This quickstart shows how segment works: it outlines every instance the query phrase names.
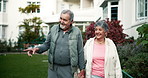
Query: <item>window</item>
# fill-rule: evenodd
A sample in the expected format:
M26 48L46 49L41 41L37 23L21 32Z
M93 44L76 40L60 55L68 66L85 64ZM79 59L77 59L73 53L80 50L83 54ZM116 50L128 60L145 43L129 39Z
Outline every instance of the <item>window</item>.
M108 17L108 9L107 4L104 8L103 6L103 19L109 18Z
M64 10L65 9L65 5L63 4L61 4L61 10Z
M111 19L118 20L118 7L111 7Z
M137 0L137 18L139 19L148 17L147 16L147 8L148 10L147 5L148 1L146 0Z
M0 13L1 11L2 6L1 8L1 6L2 2L0 0Z
M1 11L6 12L6 2L8 1L4 0L0 0L0 12L3 12Z
M36 4L36 2L32 2L32 4Z
M76 25L76 27L78 27L82 32L83 30L83 25Z
M2 28L2 38L6 38L6 27L4 25Z
M71 3L69 6L69 9L72 9L73 5Z
M40 8L38 8L37 11L37 13L40 13ZM40 5L40 2L37 2L37 5Z
M148 7L147 3L148 5L148 1L146 0L145 1L145 16L147 16Z
M7 26L5 25L0 25L0 31L1 35L0 33L0 38L4 39L5 37L6 39L6 30Z
M118 20L118 2L111 2L111 20Z
M6 1L4 1L3 4L3 12L6 12Z
M31 5L31 2L27 2L28 5Z
M103 19L110 18L108 19L114 20L118 20L118 2L109 2L108 0L108 2L101 5L103 8Z
M40 5L40 2L27 2L28 5L34 4L35 5ZM33 13L40 13L40 8L39 8L34 11L31 12Z

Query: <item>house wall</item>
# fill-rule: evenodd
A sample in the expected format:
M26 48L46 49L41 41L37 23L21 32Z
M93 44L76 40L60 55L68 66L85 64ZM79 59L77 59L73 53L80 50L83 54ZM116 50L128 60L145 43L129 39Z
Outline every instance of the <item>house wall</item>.
M0 12L0 39L2 39L6 38L6 34L5 36L6 32L6 29L8 20L7 16L8 17L6 12L3 12L7 10L6 8L4 11L4 5L3 7L4 3L7 3L8 2L4 0L0 0L1 2L0 3L1 7ZM4 2L4 1L5 1L5 2Z
M130 36L131 37L132 35L135 39L138 38L138 32L136 31L137 27L141 26L143 23L148 23L148 17L145 19L137 19L137 0L120 0L119 3L119 14L120 18L119 16L120 19L118 20L121 20L121 24L123 24L124 32Z
M8 0L6 10L7 10L5 14L3 12L3 16L1 12L0 14L0 24L5 23L3 24L7 25L6 32L6 40L11 39L14 41L17 41L17 39L19 35L19 26L23 20L23 19L35 17L36 16L41 18L41 21L42 19L44 23L45 23L44 20L45 20L51 15L54 13L53 9L54 9L53 7L55 3L56 2L49 2L53 0L43 0L45 1L41 0L21 0L23 1L15 0ZM23 8L27 6L27 2L29 1L34 2L40 2L40 13L36 13L30 14L29 15L20 13L18 8L21 7ZM41 27L45 27L42 29L46 29L45 33L46 32L49 33L47 32L48 28L47 30L47 26L46 24L42 24L43 26ZM3 17L5 18L1 18L1 16ZM0 38L1 40L1 36Z
M131 26L132 26L135 21L136 23L135 19L135 15L136 17L135 12L136 12L135 9L136 9L135 6L136 8L135 1L136 0L120 0L119 3L119 20L121 20L121 24L123 24L124 33L129 34L127 35L132 36L136 38L137 38L138 34L136 30L135 29L137 28L131 28Z
M136 31L137 27L138 27L145 23L148 23L148 17L147 17L143 19L137 19L137 0L115 0L118 1L118 20L122 21L121 22L120 24L124 25L123 26L123 30L124 28L123 32L128 35L130 36L128 37L134 37L135 39L138 38L138 32ZM100 0L102 1L101 5L103 5L100 7L104 7L103 6L104 3L108 4L107 8L107 12L106 14L108 15L103 15L109 18L111 18L111 12L110 5L111 7L110 3L113 1L116 1L114 0Z
M7 8L8 18L8 22L7 33L6 37L7 36L6 38L8 39L6 40L11 39L16 40L18 36L18 30L19 32L18 25L20 20L21 23L21 15L18 11L18 6L19 8L20 4L24 5L23 2L24 1L20 1L16 0L15 1L9 0L7 4Z

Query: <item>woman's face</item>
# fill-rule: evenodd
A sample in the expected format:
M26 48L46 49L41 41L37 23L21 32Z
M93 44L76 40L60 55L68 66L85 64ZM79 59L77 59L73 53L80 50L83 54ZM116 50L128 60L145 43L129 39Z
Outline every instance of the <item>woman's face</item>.
M95 37L98 39L104 39L105 38L107 33L104 28L100 27L101 26L96 26L95 29Z

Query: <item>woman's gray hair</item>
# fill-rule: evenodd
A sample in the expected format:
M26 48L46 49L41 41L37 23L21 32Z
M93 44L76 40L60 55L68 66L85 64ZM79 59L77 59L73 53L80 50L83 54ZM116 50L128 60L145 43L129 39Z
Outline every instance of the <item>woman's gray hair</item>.
M103 20L99 21L97 21L94 26L95 27L99 26L105 29L106 33L107 32L109 28L108 29L108 24Z
M69 14L70 16L70 21L72 22L74 18L74 13L72 11L68 10L64 10L60 13L63 14Z

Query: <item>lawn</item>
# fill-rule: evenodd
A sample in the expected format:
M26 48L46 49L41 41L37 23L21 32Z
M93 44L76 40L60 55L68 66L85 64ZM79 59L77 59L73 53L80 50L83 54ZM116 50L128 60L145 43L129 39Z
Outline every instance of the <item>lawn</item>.
M0 55L0 78L47 78L47 72L48 68L47 55L37 55L39 54L34 55L31 57L27 56L27 54L8 54L6 55ZM122 78L134 78L129 76L128 75L126 72L123 72L124 77Z
M47 70L48 68L47 55L36 55L38 54L31 56L33 57L30 57L25 54L8 54L6 55L0 55L0 78L47 78Z

